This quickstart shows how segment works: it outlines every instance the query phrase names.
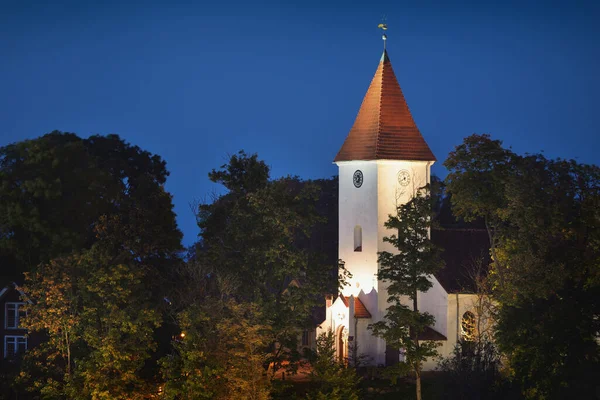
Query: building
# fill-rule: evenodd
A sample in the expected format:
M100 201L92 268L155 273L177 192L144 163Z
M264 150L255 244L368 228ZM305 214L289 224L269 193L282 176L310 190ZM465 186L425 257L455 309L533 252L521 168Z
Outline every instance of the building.
M22 293L16 283L12 282L6 282L0 290L0 336L2 344L0 351L0 355L1 363L10 362L28 349L28 342L27 331L22 328L20 321L25 314L23 307L25 303L21 299Z
M336 298L329 297L326 302L326 317L317 330L317 334L329 330L335 333L337 354L340 359L348 358L353 348L364 363L374 365L389 365L397 362L402 357L397 350L388 347L382 339L371 335L368 325L383 319L388 305L386 284L378 279L378 253L382 251L397 251L382 239L392 233L383 226L389 215L395 213L398 205L409 201L417 189L431 182L430 170L436 159L414 121L393 69L388 53L384 50L377 69L365 96L353 126L334 160L339 169L339 256L352 276L349 283ZM442 356L449 355L460 337L471 335L478 298L470 284L464 285L465 260L477 249L486 249L487 243L481 230L456 227L448 231L432 232L432 240L441 244L445 250L444 257L449 267L438 275L430 277L433 286L427 292L418 294L419 309L435 316L435 325L423 332L420 340L435 340L443 343L438 350ZM424 365L425 371L436 368L436 360L428 360ZM461 254L466 247L468 254Z

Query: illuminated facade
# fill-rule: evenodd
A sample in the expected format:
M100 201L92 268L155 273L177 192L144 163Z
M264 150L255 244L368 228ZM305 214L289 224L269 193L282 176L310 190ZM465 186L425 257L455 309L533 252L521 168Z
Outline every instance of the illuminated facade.
M335 333L337 353L340 359L361 355L363 364L386 365L399 361L399 351L388 348L383 340L371 335L368 325L383 319L388 306L386 284L377 279L378 253L382 251L397 251L382 239L391 234L384 226L390 214L395 214L397 206L410 200L418 189L430 183L430 169L436 159L417 127L413 119L392 67L388 54L384 51L376 72L368 89L353 126L334 161L339 167L339 257L353 276L335 300L327 300L326 317L316 333L330 330ZM460 323L456 317L471 309L476 296L471 294L450 295L435 276L430 276L433 286L426 293L419 293L419 309L435 316L435 324L423 333L422 340L441 340L440 354L446 355L451 352L457 340ZM432 359L424 365L425 369L434 369L435 363Z

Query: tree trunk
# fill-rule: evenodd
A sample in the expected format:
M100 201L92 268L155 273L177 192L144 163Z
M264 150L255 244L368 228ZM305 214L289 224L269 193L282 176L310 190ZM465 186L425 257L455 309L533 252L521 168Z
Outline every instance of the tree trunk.
M422 400L421 393L421 374L420 367L419 365L416 369L416 400Z
M414 367L416 379L416 400L421 400L421 363L418 359L415 364L415 369ZM413 329L413 339L418 352L419 346L418 334L417 329ZM418 293L415 291L413 301L413 311L418 312L418 301L417 299Z

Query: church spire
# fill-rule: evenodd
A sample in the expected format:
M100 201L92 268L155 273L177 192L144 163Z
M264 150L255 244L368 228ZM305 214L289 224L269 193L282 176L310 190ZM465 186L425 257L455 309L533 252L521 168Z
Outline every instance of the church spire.
M346 139L334 160L334 161L371 160L387 159L392 160L429 161L436 161L435 157L416 126L394 72L385 45L388 36L383 33L384 50L377 69L365 96L355 121ZM384 32L388 27L384 24L379 24Z

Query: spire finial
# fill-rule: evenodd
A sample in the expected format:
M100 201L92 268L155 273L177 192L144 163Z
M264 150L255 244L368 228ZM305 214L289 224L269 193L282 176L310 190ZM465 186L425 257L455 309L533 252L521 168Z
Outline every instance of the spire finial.
M383 31L382 38L384 46L384 53L386 50L386 46L387 36L385 32L387 31L386 17L385 14L382 18L382 22L377 27Z

